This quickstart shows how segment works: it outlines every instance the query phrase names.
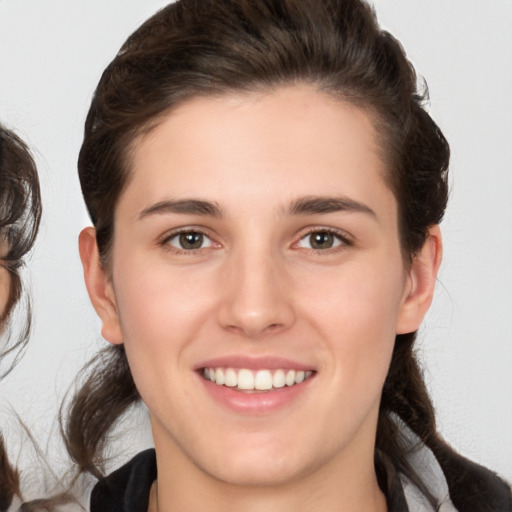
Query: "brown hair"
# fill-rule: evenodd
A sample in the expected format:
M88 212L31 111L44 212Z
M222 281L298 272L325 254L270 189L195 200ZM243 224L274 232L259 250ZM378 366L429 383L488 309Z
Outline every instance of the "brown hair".
M78 162L80 180L85 201L96 230L97 241L103 264L108 271L117 201L130 179L130 149L138 136L156 126L163 115L187 98L258 89L271 90L282 85L309 83L326 93L365 109L374 119L389 172L389 184L398 202L401 243L406 262L411 260L426 240L428 228L441 222L446 207L449 146L440 130L425 110L427 92L419 90L415 72L398 41L378 26L374 11L362 0L180 0L158 12L129 37L101 77L86 122L84 139ZM413 349L416 332L397 336L391 366L383 389L376 443L376 466L392 464L414 481L433 502L428 489L407 462L405 445L397 426L397 416L434 452L445 471L454 504L462 508L474 498L456 485L457 457L437 434L433 409ZM86 380L74 399L65 432L68 450L81 470L101 476L101 453L109 431L126 410L139 399L122 346L113 346L104 350L88 368Z
M25 301L25 322L21 331L15 336L6 327L7 321L14 308L18 304L22 294L22 283L19 271L24 262L23 258L32 247L36 237L41 216L41 201L38 177L35 164L26 145L11 131L0 125L0 237L7 242L7 254L0 254L0 265L9 271L10 284L9 295L5 310L0 312L0 325L7 339L4 346L0 347L0 360L4 360L4 356L11 355L12 359L6 370L0 374L0 379L6 376L18 361L28 341L31 324L30 300ZM7 510L14 496L20 494L18 473L8 460L2 436L0 433L0 511Z

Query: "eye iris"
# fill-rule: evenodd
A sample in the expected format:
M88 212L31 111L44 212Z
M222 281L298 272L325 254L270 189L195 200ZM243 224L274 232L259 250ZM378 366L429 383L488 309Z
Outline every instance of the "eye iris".
M179 235L179 241L182 248L187 249L196 249L201 247L203 243L203 235L200 233L190 232L188 233L183 233Z
M318 232L310 235L310 243L312 248L317 249L325 249L332 248L334 243L334 238L333 234L326 232Z

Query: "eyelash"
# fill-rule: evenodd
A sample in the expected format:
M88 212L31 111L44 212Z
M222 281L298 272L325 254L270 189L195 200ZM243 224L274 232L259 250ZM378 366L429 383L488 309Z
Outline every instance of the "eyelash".
M301 236L298 241L293 244L294 245L298 244L312 235L317 234L325 234L333 236L336 240L340 242L339 244L332 247L326 249L322 249L306 248L306 250L310 250L317 254L328 254L344 248L345 247L349 247L354 245L352 238L345 232L340 230L324 227L316 227L310 229L303 234Z
M205 248L201 247L196 249L185 249L170 245L170 241L182 235L193 234L200 235L210 241L212 245L217 244L208 233L204 230L199 228L191 227L187 227L172 232L166 235L158 244L163 247L167 250L176 254L192 255Z
M314 253L323 254L334 252L345 247L349 247L353 245L353 240L345 232L331 228L315 227L302 234L298 240L292 244L292 247L313 251ZM159 245L176 254L181 254L192 255L203 249L208 248L215 245L220 246L205 230L199 228L187 227L172 232L166 235L159 243ZM186 249L177 247L170 244L170 241L182 235L188 234L193 234L200 235L209 240L211 245L208 247L200 247L196 249ZM334 237L339 243L326 249L316 249L312 247L306 248L296 247L300 242L315 234L326 234Z

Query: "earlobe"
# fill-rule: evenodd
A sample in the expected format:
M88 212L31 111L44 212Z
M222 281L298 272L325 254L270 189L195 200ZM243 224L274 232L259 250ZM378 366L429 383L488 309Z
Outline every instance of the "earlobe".
M85 282L91 302L102 323L102 336L111 343L115 344L119 344L123 342L117 307L112 283L101 263L96 240L96 232L94 228L89 227L82 230L79 236L79 249L80 257L82 262Z
M431 304L433 297L437 275L442 258L442 239L439 226L436 225L429 228L428 235L423 246L415 256L409 270L408 279L408 284L398 317L396 331L397 334L403 334L416 331L419 327Z

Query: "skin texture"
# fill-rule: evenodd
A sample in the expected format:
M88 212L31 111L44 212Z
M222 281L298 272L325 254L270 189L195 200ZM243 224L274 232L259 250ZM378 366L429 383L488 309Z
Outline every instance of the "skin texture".
M113 249L108 273L99 262L93 227L84 229L79 240L87 287L103 325L102 335L112 343L124 343L135 382L150 412L158 463L158 487L154 494L159 510L294 510L386 510L385 500L378 487L372 462L379 402L396 334L416 330L429 307L441 254L440 230L434 226L427 241L410 266L403 265L398 234L396 201L383 177L385 173L371 119L365 112L301 85L269 92L191 99L163 118L161 124L134 144L130 179L117 205ZM313 376L291 400L268 413L244 414L212 399L197 369L204 361L225 356L282 357L315 370ZM218 214L171 211L160 203L193 199L209 202L219 210ZM296 210L311 198L343 199L351 208L326 212ZM181 248L176 230L205 233L201 247L192 251ZM332 248L313 249L310 231L334 233Z
M0 330L2 329L4 322L4 313L9 297L10 293L11 279L8 271L3 265L2 258L7 254L8 250L8 245L7 241L0 237Z

